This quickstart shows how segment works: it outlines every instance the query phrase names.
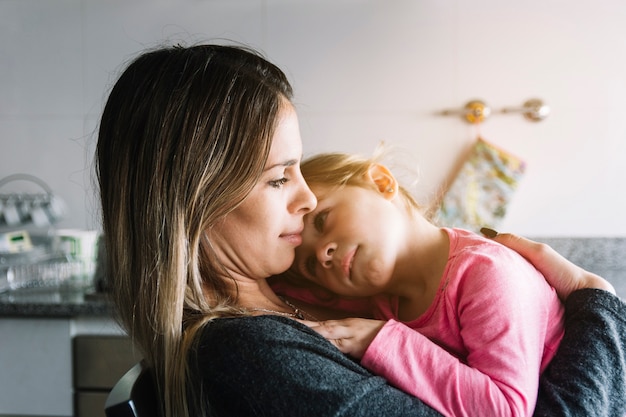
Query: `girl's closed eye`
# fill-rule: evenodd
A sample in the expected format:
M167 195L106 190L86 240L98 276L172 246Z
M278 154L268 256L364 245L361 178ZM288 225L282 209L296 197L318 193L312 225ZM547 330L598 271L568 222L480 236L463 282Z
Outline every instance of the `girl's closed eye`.
M323 233L324 229L324 225L328 216L329 211L327 210L323 210L314 215L313 221L313 225L318 233Z

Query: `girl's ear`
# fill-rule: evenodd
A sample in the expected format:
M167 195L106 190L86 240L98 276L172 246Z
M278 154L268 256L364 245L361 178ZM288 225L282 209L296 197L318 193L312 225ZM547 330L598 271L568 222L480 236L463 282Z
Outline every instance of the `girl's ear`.
M373 183L384 198L391 200L398 194L398 183L397 181L391 172L386 166L379 164L373 164L369 169L367 173L367 179Z

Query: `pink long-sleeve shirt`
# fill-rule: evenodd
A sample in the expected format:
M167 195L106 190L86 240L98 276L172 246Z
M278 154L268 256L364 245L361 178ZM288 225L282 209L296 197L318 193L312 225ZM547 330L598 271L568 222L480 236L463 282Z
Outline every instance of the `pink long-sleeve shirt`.
M453 416L532 416L536 401L540 374L555 354L564 332L563 321L564 309L555 292L536 269L516 253L494 242L460 229L445 229L450 237L450 255L436 297L427 311L415 320L405 323L397 321L397 298L376 298L377 317L388 320L367 350L361 362L364 366L387 379L394 385L418 397L444 415Z
M563 308L555 292L535 268L514 251L480 236L463 230L446 228L450 238L449 258L435 298L427 311L415 320L403 323L397 319L398 298L383 295L372 298L376 318L388 320L366 351L361 364L399 388L419 398L446 416L531 416L535 407L540 375L554 355L563 336ZM352 311L362 316L364 304L354 301L325 300L316 300L330 307ZM309 302L315 302L315 295L306 290L290 288L277 283L275 291Z

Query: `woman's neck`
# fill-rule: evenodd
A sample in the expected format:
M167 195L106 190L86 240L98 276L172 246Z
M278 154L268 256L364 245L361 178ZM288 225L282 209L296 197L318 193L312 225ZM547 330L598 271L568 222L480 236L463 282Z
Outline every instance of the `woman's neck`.
M309 304L301 300L279 296L273 291L266 279L246 281L245 283L238 282L238 304L239 306L250 310L252 314L257 315L272 314L293 317L296 312L295 309L299 310L304 319L316 321L352 317L353 313L348 313L313 304Z
M280 297L273 292L266 279L250 279L243 282L237 282L237 304L242 307L250 309L255 308L259 308L274 309L287 312L290 310L288 305L283 302Z

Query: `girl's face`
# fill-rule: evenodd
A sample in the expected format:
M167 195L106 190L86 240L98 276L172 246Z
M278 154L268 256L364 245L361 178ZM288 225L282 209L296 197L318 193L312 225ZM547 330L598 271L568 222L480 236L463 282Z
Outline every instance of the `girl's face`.
M234 277L258 279L277 274L287 270L294 260L294 249L302 242L303 216L316 207L316 199L304 180L300 171L302 148L297 116L292 106L288 105L281 111L280 118L272 143L265 169L259 181L244 201L220 222L207 232L222 263Z
M292 270L310 280L338 294L350 296L368 296L383 292L390 282L403 240L404 233L401 221L402 216L397 206L392 202L393 196L388 191L356 186L346 186L340 189L319 185L312 185L311 188L318 198L318 204L315 210L305 216L305 226L303 234L303 244L296 249L296 257Z

